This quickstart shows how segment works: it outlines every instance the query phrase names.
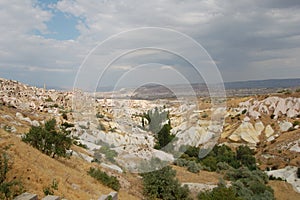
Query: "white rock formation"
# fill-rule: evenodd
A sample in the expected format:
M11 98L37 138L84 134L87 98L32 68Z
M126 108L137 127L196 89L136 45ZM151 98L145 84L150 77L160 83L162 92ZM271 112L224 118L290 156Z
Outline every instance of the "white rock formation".
M279 124L280 130L284 132L289 130L289 128L293 127L292 123L287 121L281 121L283 122L279 122Z
M265 172L270 176L271 175L273 175L275 177L279 177L285 180L292 185L294 189L296 192L300 193L300 179L298 178L297 177L297 169L299 168L291 166L288 166L282 169L274 170Z
M242 140L248 143L255 144L259 142L259 136L263 130L264 128L264 126L262 122L259 122L255 123L255 127L249 122L242 122L242 124L233 132L231 136L229 136L229 139L235 142L241 141Z
M265 129L265 134L267 138L268 138L274 134L274 131L272 127L270 126L272 125L267 125Z

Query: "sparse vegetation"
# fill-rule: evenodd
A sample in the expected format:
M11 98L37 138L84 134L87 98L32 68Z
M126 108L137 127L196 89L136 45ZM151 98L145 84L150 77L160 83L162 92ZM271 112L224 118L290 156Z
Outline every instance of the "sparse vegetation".
M160 170L155 171L141 174L143 178L144 194L147 198L148 199L157 199L174 200L181 199L179 200L184 200L191 199L189 196L189 190L186 186L182 187L179 182L175 177L176 175L176 171L174 170L169 166L168 166L166 167L165 167Z
M206 113L204 113L200 116L203 118L207 118L208 116L208 114Z
M51 185L47 186L43 188L43 191L46 196L49 195L54 195L54 190L58 190L58 183L55 178L54 180L53 178Z
M293 123L293 127L294 126L300 125L300 122L298 121L294 121Z
M94 178L99 181L103 184L117 191L120 189L120 184L117 178L113 176L109 176L107 173L100 170L96 168L90 168L88 172L88 174Z
M22 183L18 180L17 179L13 180L8 180L7 175L10 169L11 171L12 165L13 163L10 161L9 156L6 152L5 150L1 150L0 153L0 199L6 200L7 199L11 199L16 196L23 192L23 187Z
M50 119L52 120L47 121L44 126L32 126L29 131L29 132L25 134L22 138L22 142L23 141L38 149L39 150L43 153L54 158L55 156L60 157L68 157L67 150L69 150L72 143L72 140L70 136L70 132L68 131L63 127L59 130L57 130L56 125L56 120L54 119Z
M247 111L247 109L244 109L241 113L241 114L245 114Z
M118 154L115 150L113 150L107 146L103 146L98 150L100 154L101 153L104 154L106 159L111 162L114 163L116 162L114 158L119 155Z

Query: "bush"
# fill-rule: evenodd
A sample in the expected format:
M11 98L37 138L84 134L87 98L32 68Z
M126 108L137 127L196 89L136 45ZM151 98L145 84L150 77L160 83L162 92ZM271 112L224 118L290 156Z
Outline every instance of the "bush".
M103 146L99 149L99 153L100 153L104 154L106 159L111 162L114 163L116 162L114 158L119 154L114 150L111 149L107 146Z
M189 163L188 161L187 170L193 173L198 173L200 170L199 164L194 161L190 161Z
M55 156L60 157L67 157L67 150L69 150L72 143L72 140L70 136L70 132L65 130L64 126L61 130L56 130L56 120L54 119L50 119L52 120L47 121L44 126L31 126L31 128L27 134L26 134L22 137L22 141L23 141L27 143L41 151L43 153L54 158Z
M242 200L241 198L237 197L237 195L233 188L231 187L227 188L224 186L220 186L215 188L211 191L209 192L202 192L198 194L198 199L201 200Z
M44 195L47 195L45 196L50 195L54 195L54 190L58 190L58 183L55 178L54 180L53 178L52 184L44 188L43 189Z
M144 194L148 199L154 199L175 200L179 199L184 200L191 199L189 196L189 190L186 185L183 188L175 177L176 175L176 171L174 170L169 166L168 166L166 167L165 167L160 170L155 171L141 174L143 178Z
M11 199L16 196L22 193L23 191L23 187L20 181L16 180L8 180L7 175L12 166L12 162L9 162L9 157L7 153L3 151L0 151L0 199Z
M255 170L251 171L247 168L245 167L241 167L243 168L235 169L229 169L225 175L225 178L231 181L233 189L236 191L237 196L242 198L243 199L247 200L260 199L270 199L270 200L274 199L274 192L271 187L266 185L268 181L268 176L263 172L259 170Z
M175 159L174 164L178 166L183 167L187 166L188 162L188 160L180 158L176 160Z
M294 121L293 123L293 127L294 126L300 125L300 122L298 121Z
M88 172L88 174L103 184L117 191L120 189L120 184L117 178L113 176L109 176L106 172L102 172L101 170L94 168L91 167Z

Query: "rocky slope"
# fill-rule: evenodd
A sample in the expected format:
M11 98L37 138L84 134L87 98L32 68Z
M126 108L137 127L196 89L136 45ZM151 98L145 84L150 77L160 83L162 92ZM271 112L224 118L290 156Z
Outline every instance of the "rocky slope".
M216 108L212 106L209 98L185 99L142 100L125 98L121 99L105 98L96 98L95 96L77 91L68 92L49 90L28 86L15 81L0 79L0 102L1 106L0 119L0 126L7 133L19 135L27 131L31 125L36 126L42 124L48 119L54 117L60 124L67 123L75 125L69 129L79 142L87 146L87 150L74 149L74 155L88 163L94 160L95 155L100 148L107 145L113 150L117 152L116 163L112 163L108 161L102 162L102 167L120 175L124 170L137 172L140 162L156 157L170 163L178 156L179 150L183 145L201 146L207 149L218 143L224 143L234 148L240 145L248 145L255 149L259 164L262 169L273 168L283 168L289 165L299 167L300 163L300 134L300 93L263 95L250 97L240 97L228 98L226 103L221 104ZM172 143L173 151L154 150L155 140L155 135L147 130L147 123L146 128L142 127L142 119L139 115L155 108L155 106L169 112L172 128L171 133L177 137Z

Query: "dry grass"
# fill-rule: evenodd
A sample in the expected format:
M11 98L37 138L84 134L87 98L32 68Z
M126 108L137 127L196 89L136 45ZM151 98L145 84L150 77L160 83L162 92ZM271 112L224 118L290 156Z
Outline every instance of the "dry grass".
M270 181L269 184L274 190L275 198L278 200L299 200L300 198L300 194L294 191L292 187L289 183L282 181Z

